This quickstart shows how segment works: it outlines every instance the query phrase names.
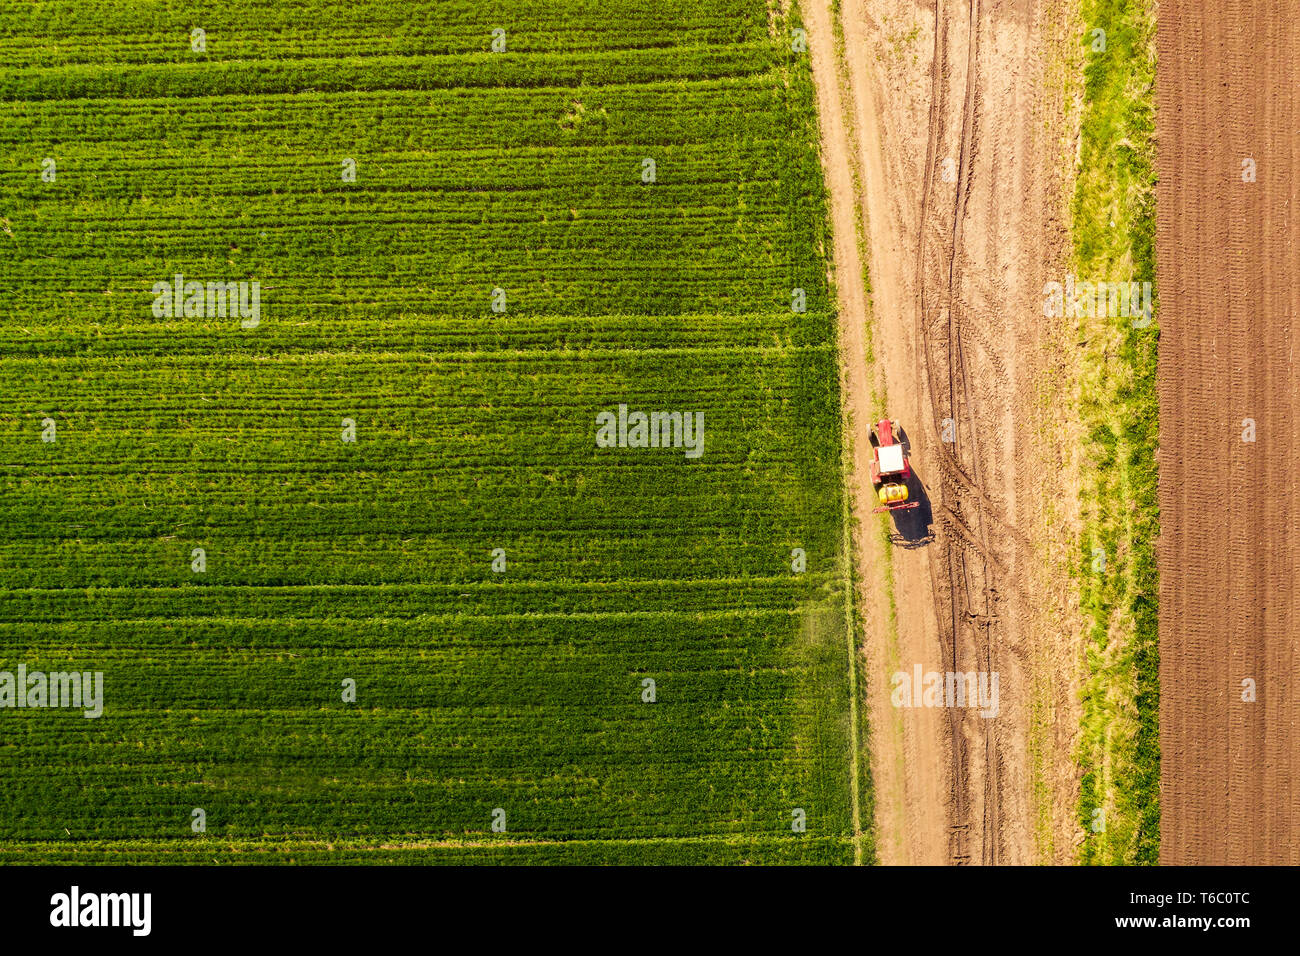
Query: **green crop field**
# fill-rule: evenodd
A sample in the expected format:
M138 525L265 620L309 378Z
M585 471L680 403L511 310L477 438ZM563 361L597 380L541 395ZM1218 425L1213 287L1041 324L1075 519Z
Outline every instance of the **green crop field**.
M0 673L102 672L102 715L72 707L0 705L0 862L870 862L868 777L851 692L838 379L824 193L807 56L791 49L795 23L760 0L391 2L0 0ZM601 447L596 416L619 409L696 415L696 447ZM207 283L247 283L242 291L218 302Z

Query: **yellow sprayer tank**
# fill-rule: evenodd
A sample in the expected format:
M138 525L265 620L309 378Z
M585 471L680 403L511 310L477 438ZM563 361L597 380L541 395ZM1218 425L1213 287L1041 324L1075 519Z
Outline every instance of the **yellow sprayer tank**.
M888 505L907 500L908 494L906 485L898 484L886 484L881 487L879 491L879 499L882 504Z

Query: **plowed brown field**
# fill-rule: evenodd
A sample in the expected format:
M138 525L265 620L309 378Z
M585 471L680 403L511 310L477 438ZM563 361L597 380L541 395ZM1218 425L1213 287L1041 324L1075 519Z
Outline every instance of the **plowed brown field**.
M1161 862L1170 864L1300 863L1300 634L1300 590L1296 586L1300 544L1297 454L1300 450L1300 66L1300 0L1280 0L1265 7L1241 1L1161 0L1158 22L1157 123L1159 185L1157 251L1161 328L1159 356L1161 541L1158 548L1160 599L1162 795ZM1243 160L1255 161L1258 181L1243 182ZM1256 681L1257 700L1242 700L1245 680ZM1255 442L1243 441L1249 418L1256 426Z

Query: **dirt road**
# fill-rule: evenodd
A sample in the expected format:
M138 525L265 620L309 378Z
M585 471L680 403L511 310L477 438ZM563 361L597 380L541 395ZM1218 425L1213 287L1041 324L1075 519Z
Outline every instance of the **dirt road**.
M1242 0L1210 4L1190 0L1161 0L1158 23L1158 213L1157 258L1161 322L1159 354L1161 539L1159 544L1162 786L1161 863L1175 864L1300 863L1300 592L1295 585L1300 555L1300 499L1295 468L1300 442L1300 88L1300 0L1270 4L1266 13ZM1256 182L1242 181L1252 159Z
M1077 522L1067 456L1077 436L1069 419L1061 330L1044 321L1041 309L1043 283L1065 273L1064 174L1073 161L1060 85L1043 82L1063 30L1036 0L938 0L930 7L901 0L843 0L843 56L837 55L829 0L804 3L822 119L824 160L832 196L846 394L853 425L860 566L880 855L883 863L1023 863L1071 859L1076 782L1071 750L1077 725L1078 658L1061 617L1072 613L1067 570ZM924 493L922 508L898 518L885 539L865 475L867 425L885 413L901 422ZM923 672L998 674L996 717L974 707L900 707L891 696L896 676L919 666ZM871 299L860 288L859 222L870 267Z

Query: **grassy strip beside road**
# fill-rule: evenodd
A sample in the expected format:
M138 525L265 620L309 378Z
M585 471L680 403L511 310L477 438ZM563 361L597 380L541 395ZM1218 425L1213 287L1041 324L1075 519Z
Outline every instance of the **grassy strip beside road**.
M1158 325L1124 317L1084 317L1079 320L1084 372L1081 384L1081 415L1089 438L1081 491L1083 526L1079 575L1081 605L1089 623L1080 761L1083 773L1078 817L1086 835L1080 850L1080 862L1095 864L1156 863L1159 837L1159 788L1157 580L1154 545L1158 527L1156 447L1158 439L1156 376ZM1081 280L1155 282L1154 110L1155 12L1150 0L1082 0L1084 82L1079 169L1073 203L1074 267Z

